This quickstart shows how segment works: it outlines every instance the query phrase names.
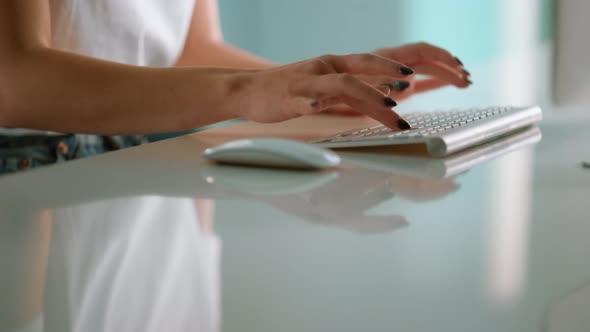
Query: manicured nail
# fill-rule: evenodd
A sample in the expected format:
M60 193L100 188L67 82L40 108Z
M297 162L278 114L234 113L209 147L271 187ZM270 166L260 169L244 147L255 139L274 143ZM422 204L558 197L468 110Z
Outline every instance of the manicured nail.
M461 66L465 65L463 63L459 58L455 57L454 58Z
M391 98L389 97L384 97L384 102L385 106L389 107L393 107L397 105L397 102Z
M470 85L474 84L473 83L469 78L465 78L465 81Z
M406 81L397 81L393 83L393 90L399 91L399 92L403 91L409 87L410 86L410 82Z
M394 91L394 84L386 83L382 83L384 84L380 84L380 86L383 86L388 88L389 92L386 94L390 94L393 89Z
M471 73L469 71L465 70L463 70L463 73L468 76L471 76Z
M399 69L400 73L403 75L410 75L414 73L414 71L410 68L405 66L401 66Z
M411 129L411 127L409 123L405 120L400 118L399 120L398 118L398 127L403 130L407 130Z

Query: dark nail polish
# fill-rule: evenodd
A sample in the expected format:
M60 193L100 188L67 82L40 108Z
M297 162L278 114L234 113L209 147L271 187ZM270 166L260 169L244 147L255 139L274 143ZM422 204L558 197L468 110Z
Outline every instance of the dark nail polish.
M393 91L395 87L394 88L394 84L386 83L382 84L380 84L380 86L384 86L388 88L391 92L392 89Z
M405 120L400 118L399 120L398 118L398 127L402 130L407 130L411 129L411 127L409 123Z
M459 58L455 57L454 58L461 66L465 65L463 63Z
M399 70L402 75L410 75L414 73L414 71L410 68L405 66L401 66Z
M408 88L410 86L410 82L406 81L397 81L393 83L393 90L401 92Z
M465 78L465 81L470 85L474 84L473 83L469 78Z
M391 98L389 97L384 97L384 102L385 106L389 107L393 107L397 105L397 102Z
M463 70L463 73L468 76L471 76L471 73L469 71L465 70Z

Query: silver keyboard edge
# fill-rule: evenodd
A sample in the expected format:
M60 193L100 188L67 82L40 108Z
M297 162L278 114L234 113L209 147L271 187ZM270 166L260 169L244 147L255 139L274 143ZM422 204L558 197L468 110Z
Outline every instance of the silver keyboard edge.
M440 159L445 162L446 168L446 172L445 177L453 176L457 175L482 163L512 152L523 147L538 143L542 137L541 130L537 127L533 125L514 131L511 135L498 138L498 142L494 143L496 139L484 144L490 144L481 148L467 149L465 153L458 153L457 157L450 156L448 160Z
M542 110L537 106L525 108L512 114L499 116L479 123L475 126L463 128L445 133L426 142L428 151L433 157L443 157L471 146L483 143L502 135L533 124L537 123L542 120Z
M530 107L522 107L516 112L512 114L489 118L474 125L450 130L439 136L435 136L430 138L418 138L416 139L408 138L401 141L392 140L387 138L382 139L341 142L311 143L324 148L347 148L377 146L417 144L426 144L428 152L431 156L439 158L443 157L472 146L484 143L494 138L527 126L535 124L542 120L542 111L540 107L536 106Z

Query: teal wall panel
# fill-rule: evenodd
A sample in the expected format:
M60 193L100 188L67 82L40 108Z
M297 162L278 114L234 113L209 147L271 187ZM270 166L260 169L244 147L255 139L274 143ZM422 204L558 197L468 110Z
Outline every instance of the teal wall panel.
M423 40L443 47L458 55L467 63L483 62L493 57L499 50L498 44L499 32L498 26L502 21L501 13L498 0L446 0L442 1L434 0L416 0L414 1L405 1L407 13L404 25L403 41L408 42L416 40Z
M227 41L279 63L291 62L327 53L339 53L366 52L382 46L399 44L403 34L400 25L405 1L377 0L372 1L354 0L325 1L303 0L298 1L276 0L252 0L247 3L237 0L220 0L220 5L224 34Z
M259 0L261 15L259 19L260 29L260 42L258 51L262 54L278 61L285 62L297 60L327 53L341 53L366 52L382 46L399 44L403 34L401 24L404 11L404 1L378 0L367 1L359 0L343 0L335 1L301 0L297 1L281 0Z
M251 51L255 51L258 43L258 34L257 32L260 27L258 23L258 18L260 14L259 0L218 0L223 32L225 40L234 45Z
M501 30L506 9L502 8L504 0L308 0L219 0L224 32L227 41L277 62L290 62L326 53L366 52L379 47L417 41L427 41L444 47L459 55L468 63L479 63L488 61L501 52ZM540 39L546 40L551 38L552 0L540 0L541 19Z

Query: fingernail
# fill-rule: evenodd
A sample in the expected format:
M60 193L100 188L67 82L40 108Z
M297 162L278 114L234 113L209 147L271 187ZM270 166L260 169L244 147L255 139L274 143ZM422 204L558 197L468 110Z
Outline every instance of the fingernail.
M465 70L463 70L463 73L468 76L472 75L471 74L469 71Z
M393 90L399 91L399 92L403 91L409 87L410 86L410 82L406 81L397 81L392 84L393 88Z
M410 68L405 66L401 66L399 69L400 73L403 75L410 75L414 73L414 71Z
M455 57L454 58L461 66L465 65L463 63L459 58Z
M399 120L398 118L398 127L403 130L407 130L411 129L411 127L409 123L405 120L400 118Z
M470 85L474 83L468 78L465 78L465 81Z
M389 97L384 97L384 102L385 106L389 107L393 107L397 105L397 102L391 98Z
M393 89L394 91L395 86L394 88L394 84L386 83L382 83L384 84L380 84L380 86L383 86L388 88L389 90L390 93Z

